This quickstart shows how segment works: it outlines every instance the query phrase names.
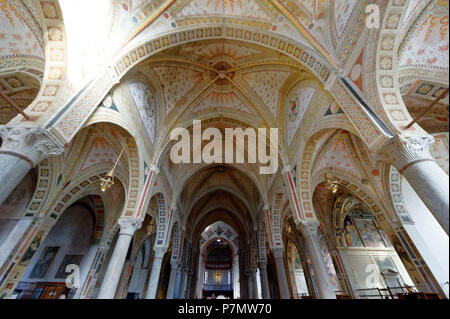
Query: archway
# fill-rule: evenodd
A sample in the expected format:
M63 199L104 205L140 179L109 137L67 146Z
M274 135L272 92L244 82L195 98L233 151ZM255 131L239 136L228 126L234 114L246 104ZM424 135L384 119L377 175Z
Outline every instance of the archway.
M317 295L315 277L311 266L311 262L303 235L297 228L295 224L291 211L287 211L287 215L284 217L283 238L284 247L286 247L285 252L285 261L291 294L291 297L295 299L314 299Z
M277 271L275 263L274 258L270 249L267 249L267 269L268 283L270 294L271 299L279 299L280 297L278 279L276 272Z
M239 256L243 254L239 250L239 237L234 228L223 222L219 221L211 224L204 229L199 240L199 251L197 273L196 297L202 299L228 298L240 299L241 294L240 283L241 281Z
M157 291L157 299L167 299L168 290L170 277L171 269L170 258L171 254L171 250L169 249L166 253L163 259L162 264L159 281Z
M309 296L309 293L304 271L299 251L295 245L292 241L288 241L287 250L287 257L289 273L289 276L291 280L291 285L294 299L301 299L306 296Z
M199 279L203 281L202 298L211 299L224 298L229 299L233 297L233 253L229 244L219 238L210 242L205 248L204 273L205 277Z
M127 295L127 299L140 299L145 293L145 284L148 278L151 267L152 248L153 246L154 238L147 238L144 242L138 252L129 285Z
M187 256L181 261L183 272L186 266L191 268L192 276L187 273L189 280L188 284L190 297L202 298L207 258L205 251L205 246L209 241L218 239L228 242L232 248L233 253L232 257L233 265L230 275L232 291L231 298L247 298L250 293L254 295L257 291L258 280L257 269L256 243L253 237L254 222L256 213L255 204L251 204L250 199L259 202L261 198L260 192L253 181L242 171L230 166L218 165L212 165L191 171L186 171L187 178L183 178L182 191L180 191L179 200L180 210L187 213L180 215L186 226L186 236L190 241Z
M414 285L405 267L409 267L399 257L396 250L388 236L380 227L378 223L368 208L356 198L348 194L342 194L337 196L334 206L333 219L336 233L337 249L342 261L348 279L356 298L378 299L397 298L398 293L408 293Z
M95 242L96 208L94 201L99 199L92 196L87 196L77 201L65 210L57 222L50 231L43 242L39 247L33 257L15 290L15 296L19 299L47 299L70 298L77 290L68 288L65 280L70 276L75 275L73 284L80 285L86 276L91 264L97 250L97 246ZM22 259L26 261L26 256Z

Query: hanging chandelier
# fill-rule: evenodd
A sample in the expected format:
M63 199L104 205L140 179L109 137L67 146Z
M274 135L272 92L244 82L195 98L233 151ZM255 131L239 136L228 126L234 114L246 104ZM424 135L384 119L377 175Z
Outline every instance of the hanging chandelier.
M327 187L334 195L338 190L338 180L331 175L332 174L326 173L325 174L325 179Z
M106 176L100 179L100 189L102 192L106 192L114 183L114 172L117 165L120 159L122 154L126 147L126 144L125 144L122 149L112 169L108 172Z

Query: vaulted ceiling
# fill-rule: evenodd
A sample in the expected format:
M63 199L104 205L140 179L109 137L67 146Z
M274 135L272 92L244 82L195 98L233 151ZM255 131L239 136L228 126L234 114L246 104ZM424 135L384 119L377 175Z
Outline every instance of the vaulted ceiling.
M179 202L184 218L191 229L189 229L196 239L206 227L217 221L221 221L227 223L237 231L240 236L252 230L257 215L262 204L261 196L256 186L243 172L228 166L218 165L214 165L196 171L183 187Z
M449 20L448 9L449 1L439 0L434 2L422 12L408 31L399 49L399 85L406 106L412 117L416 116L427 106L449 87L448 82L449 60L448 49L449 51L448 28ZM449 116L449 99L448 95L419 121L419 125L430 133L447 132ZM414 9L420 2L412 0L408 13L412 13Z
M291 59L275 51L258 46L231 40L220 40L212 42L197 42L184 45L167 50L150 58L138 67L140 72L144 74L154 73L164 93L164 113L168 119L188 113L188 118L199 116L212 112L240 116L244 119L257 123L261 120L266 119L266 123L278 124L278 112L280 97L285 87L302 78L302 73L307 73L303 67ZM180 110L185 112L179 114Z
M19 2L14 5L5 0L0 7L0 90L21 109L24 110L35 98L40 88L42 76L44 68L44 42L42 32L42 26L37 15L35 4L31 1L23 2ZM17 111L12 107L5 97L0 96L0 124L4 124L8 122L17 115Z

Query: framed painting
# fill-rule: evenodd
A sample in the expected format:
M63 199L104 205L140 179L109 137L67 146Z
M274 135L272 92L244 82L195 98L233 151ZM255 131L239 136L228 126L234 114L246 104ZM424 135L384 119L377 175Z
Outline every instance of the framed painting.
M359 219L354 219L354 221L361 237L366 246L366 247L379 248L385 248L386 246L384 241L373 220L374 219L361 219L357 218Z
M346 243L348 247L364 247L364 245L353 221L349 216L347 216L344 221L344 227L345 237Z
M39 258L30 275L30 278L33 279L44 278L59 249L59 247L49 246L44 249Z
M29 263L42 242L44 236L44 232L43 231L39 231L38 233L32 241L28 248L24 254L19 264L21 266L28 266Z

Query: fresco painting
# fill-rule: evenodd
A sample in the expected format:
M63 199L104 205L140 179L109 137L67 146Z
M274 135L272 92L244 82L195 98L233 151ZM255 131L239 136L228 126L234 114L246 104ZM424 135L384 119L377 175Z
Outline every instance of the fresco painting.
M38 261L34 267L30 275L30 278L43 278L46 274L52 263L59 249L59 247L51 246L45 248L43 252L40 256Z

